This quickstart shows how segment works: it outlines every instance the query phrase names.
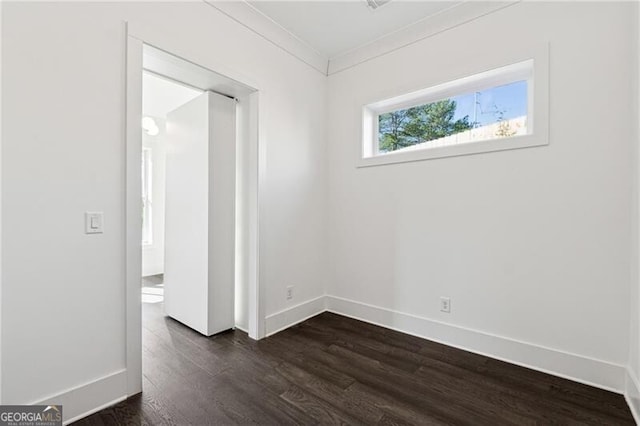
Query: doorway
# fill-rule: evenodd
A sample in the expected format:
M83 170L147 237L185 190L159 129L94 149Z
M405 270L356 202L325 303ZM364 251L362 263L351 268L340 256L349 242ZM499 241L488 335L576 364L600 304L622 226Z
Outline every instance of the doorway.
M126 139L127 171L126 188L127 219L126 270L127 277L126 334L127 344L126 355L128 395L133 395L142 391L142 305L165 308L167 293L167 275L176 270L167 263L167 256L172 253L167 247L167 221L169 215L167 194L176 194L176 191L167 192L167 167L171 165L167 153L171 130L171 112L196 101L205 95L213 99L233 100L236 119L233 131L235 135L235 157L233 170L235 182L233 190L234 209L232 225L223 228L230 230L235 260L229 275L233 282L232 295L235 300L230 306L231 318L228 328L236 328L248 333L249 337L258 339L264 336L264 316L262 312L262 295L259 285L258 249L259 187L258 110L259 93L257 89L145 43L140 39L129 34L127 38L127 88ZM189 318L177 318L180 322L187 323ZM199 329L200 334L212 334L205 330ZM212 169L224 169L222 163Z
M143 306L159 304L160 310L164 308L165 249L166 217L167 150L169 143L167 131L167 115L201 95L202 91L145 70L142 77L142 145L141 178L142 212L142 234L141 238L142 250L142 291L141 298Z

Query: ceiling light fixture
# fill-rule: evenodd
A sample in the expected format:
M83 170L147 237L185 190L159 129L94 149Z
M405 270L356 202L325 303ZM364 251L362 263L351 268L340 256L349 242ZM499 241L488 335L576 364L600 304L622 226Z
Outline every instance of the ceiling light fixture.
M142 120L142 127L145 131L145 132L151 136L155 136L159 134L159 128L156 123L154 119L150 117L144 117Z
M375 10L384 5L390 2L392 0L365 0L367 4L367 5L371 10Z

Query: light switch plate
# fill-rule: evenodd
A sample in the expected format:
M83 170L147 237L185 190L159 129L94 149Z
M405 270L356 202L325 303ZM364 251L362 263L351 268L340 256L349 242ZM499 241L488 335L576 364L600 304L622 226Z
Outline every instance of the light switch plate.
M447 313L451 313L451 299L448 297L440 297L440 311Z
M103 212L85 212L85 234L96 234L103 233L103 224L104 226Z

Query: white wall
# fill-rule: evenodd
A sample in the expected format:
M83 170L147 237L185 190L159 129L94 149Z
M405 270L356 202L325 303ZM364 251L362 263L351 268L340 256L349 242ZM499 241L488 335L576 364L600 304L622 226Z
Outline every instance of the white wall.
M2 197L2 265L2 391L3 403L30 403L76 388L125 368L124 279L124 92L125 19L136 34L171 52L215 70L244 77L260 89L260 143L265 145L262 195L264 202L260 209L261 285L266 286L266 314L286 308L285 286L296 284L295 304L324 294L326 246L324 212L326 189L324 132L326 77L204 3L17 3L3 4L2 69ZM85 210L105 211L105 234L91 236L83 235L83 214ZM81 408L64 406L67 416Z
M328 125L330 201L330 264L332 268L327 293L337 297L431 320L434 327L442 323L479 331L478 338L495 335L564 357L564 352L611 366L610 387L621 387L628 354L629 328L631 150L629 142L635 117L628 107L637 94L630 92L633 15L631 3L569 3L534 2L521 3L329 76ZM484 51L499 52L501 46L512 48L549 41L550 45L550 146L359 169L355 167L355 151L359 143L361 107L367 103L442 82L481 58ZM439 296L451 296L453 310L449 315L439 311ZM474 346L471 339L459 345Z

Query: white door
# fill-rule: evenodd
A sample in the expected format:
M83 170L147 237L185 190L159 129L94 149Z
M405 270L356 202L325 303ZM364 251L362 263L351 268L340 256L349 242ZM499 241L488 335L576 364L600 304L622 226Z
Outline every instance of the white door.
M234 323L235 228L236 101L209 91L167 114L166 200L165 223L165 312L173 318L207 336L232 328Z

